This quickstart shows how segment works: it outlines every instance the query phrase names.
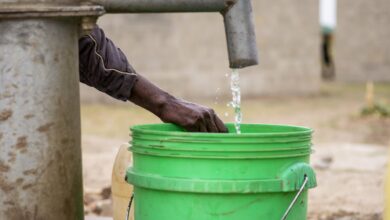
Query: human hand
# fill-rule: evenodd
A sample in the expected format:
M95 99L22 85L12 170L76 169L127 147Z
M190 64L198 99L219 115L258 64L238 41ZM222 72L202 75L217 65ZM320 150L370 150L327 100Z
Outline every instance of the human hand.
M212 109L176 98L159 88L143 77L138 75L138 79L132 90L132 94L129 100L153 113L157 116L164 122L173 123L182 127L188 131L197 132L208 132L225 133L229 131L221 120Z
M216 114L213 109L207 107L192 103L186 101L181 99L177 99L171 96L162 107L159 116L162 121L176 124L183 127L188 131L195 132L207 132L224 133L228 132L227 128L222 121Z

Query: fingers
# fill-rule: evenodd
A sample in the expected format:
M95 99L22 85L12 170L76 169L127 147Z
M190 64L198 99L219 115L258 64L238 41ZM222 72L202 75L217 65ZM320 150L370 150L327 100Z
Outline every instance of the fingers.
M178 100L176 99L174 103L165 107L160 117L164 122L173 123L182 127L186 130L190 132L200 132L221 133L225 133L228 131L225 126L221 119L218 118L218 117L212 109L199 105L192 103L186 102L182 100Z
M200 130L200 129L195 123L194 125L184 126L185 130L187 130L189 132L199 132Z
M214 120L219 132L224 133L228 133L228 129L227 128L220 118L215 114L214 115Z
M206 114L205 117L205 122L207 129L208 132L219 132L219 130L215 122L215 114L213 110L212 109L208 110L205 114Z
M228 131L222 120L218 118L219 117L215 114L214 110L211 109L207 111L205 118L206 119L205 121L207 129L207 132L222 133L227 133Z
M218 133L225 133L228 131L222 120L218 118L218 117L213 110L209 109L202 112L194 122L195 123L190 123L185 126L185 130L192 132L199 132Z
M209 132L206 125L204 124L200 124L199 128L199 132Z

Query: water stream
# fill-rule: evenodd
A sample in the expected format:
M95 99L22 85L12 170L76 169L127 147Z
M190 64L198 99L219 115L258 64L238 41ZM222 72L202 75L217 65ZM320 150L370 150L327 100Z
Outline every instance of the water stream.
M241 98L240 81L239 73L238 69L232 69L232 71L230 77L230 86L232 94L232 102L230 102L230 105L234 108L235 118L235 122L234 122L237 135L238 134L242 133L241 132L240 126L242 121L241 102Z

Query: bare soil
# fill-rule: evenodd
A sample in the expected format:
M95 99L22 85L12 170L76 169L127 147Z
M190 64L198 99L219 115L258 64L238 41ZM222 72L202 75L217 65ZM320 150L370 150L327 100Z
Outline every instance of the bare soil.
M242 106L245 123L272 123L301 125L310 127L315 130L313 141L315 150L312 156L312 164L316 170L318 182L318 187L310 191L309 210L309 220L381 220L384 207L384 176L386 169L388 149L390 145L390 119L377 116L361 116L360 111L365 105L365 89L363 85L350 85L330 84L324 86L320 94L314 96L296 97L262 97L250 98L243 97ZM86 196L96 195L104 188L110 186L112 166L117 150L121 144L130 140L128 128L133 125L137 124L159 122L157 118L141 109L130 104L107 105L101 104L84 104L82 108L84 180ZM227 100L215 103L199 100L194 101L213 107L225 121L232 121L232 110L226 107ZM375 100L386 103L390 103L390 84L376 86ZM105 215L110 215L110 211L104 211ZM228 117L224 116L226 112L230 113ZM88 212L95 212L89 208ZM97 200L103 198L98 196Z

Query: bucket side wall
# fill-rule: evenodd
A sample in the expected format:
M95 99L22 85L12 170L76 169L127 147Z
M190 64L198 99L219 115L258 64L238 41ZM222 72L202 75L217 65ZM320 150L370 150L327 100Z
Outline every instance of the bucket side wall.
M163 220L179 219L194 220L202 219L203 220L238 220L236 219L245 220L261 219L274 220L280 220L284 213L296 194L296 192L284 193L267 193L245 194L208 194L180 193L168 191L163 191L153 190L145 188L135 187L135 219L150 220L158 219ZM296 204L289 215L288 219L301 220L306 220L308 199L307 189L299 198Z
M252 159L232 159L226 158L222 159L208 158L191 158L169 157L163 157L140 154L133 154L133 161L134 171L138 173L156 175L164 177L199 179L243 180L258 179L273 179L278 178L281 173L288 167L296 163L302 162L309 163L309 155L295 157L273 158L266 159L262 158Z

